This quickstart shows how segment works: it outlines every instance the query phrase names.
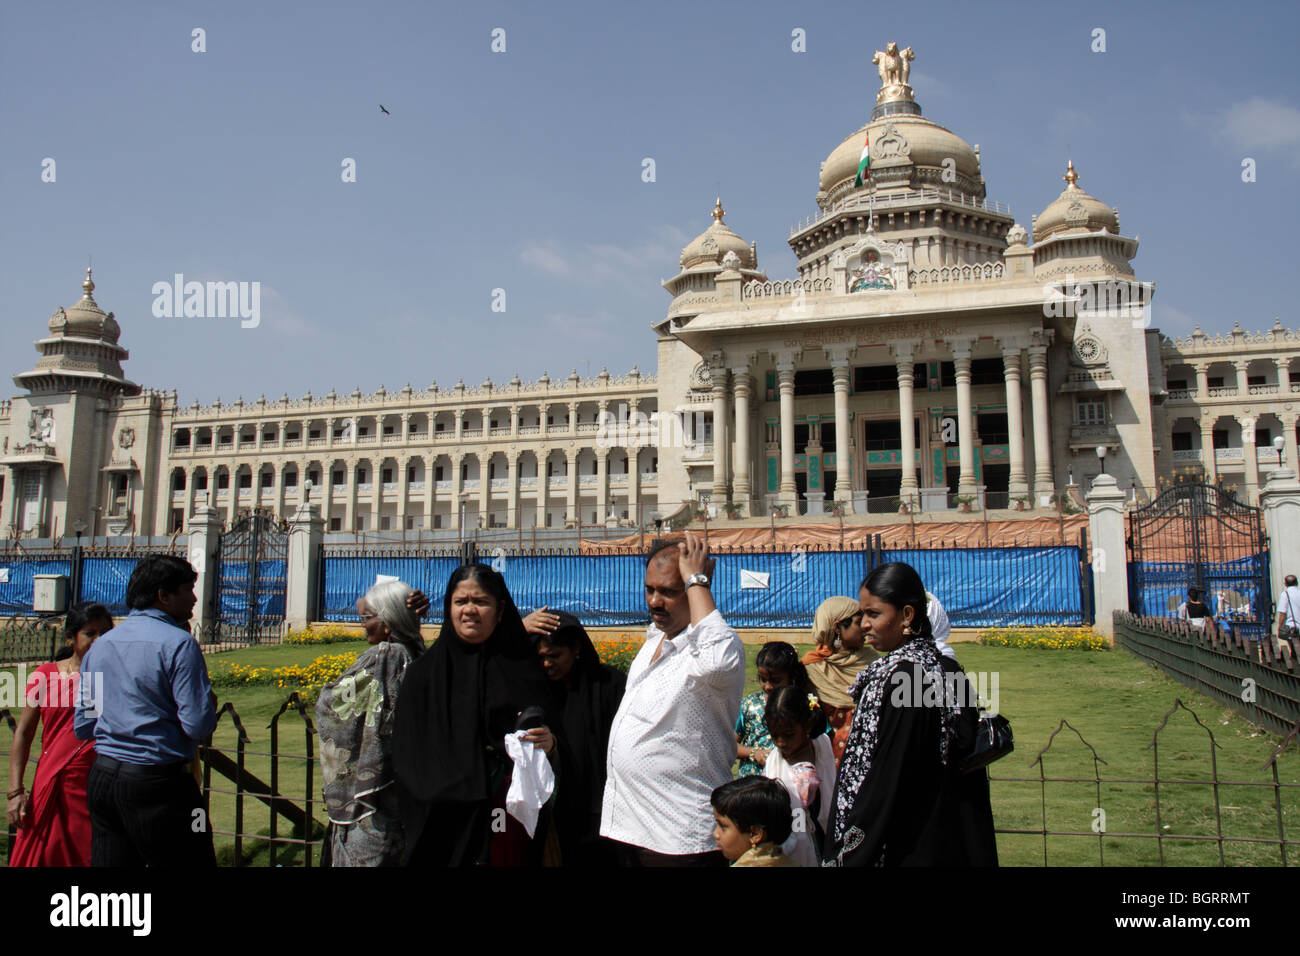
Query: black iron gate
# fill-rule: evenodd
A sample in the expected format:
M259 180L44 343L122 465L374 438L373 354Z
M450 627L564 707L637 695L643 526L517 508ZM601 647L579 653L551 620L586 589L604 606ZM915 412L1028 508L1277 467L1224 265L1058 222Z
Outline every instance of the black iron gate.
M1150 616L1176 616L1189 587L1199 588L1219 624L1236 627L1246 636L1257 637L1268 632L1271 606L1268 565L1268 546L1260 508L1251 506L1220 486L1197 482L1179 482L1160 493L1151 503L1129 514L1129 602L1132 613Z
M254 511L241 515L219 540L214 641L224 643L269 643L280 638L285 615L288 539L287 527L268 512Z

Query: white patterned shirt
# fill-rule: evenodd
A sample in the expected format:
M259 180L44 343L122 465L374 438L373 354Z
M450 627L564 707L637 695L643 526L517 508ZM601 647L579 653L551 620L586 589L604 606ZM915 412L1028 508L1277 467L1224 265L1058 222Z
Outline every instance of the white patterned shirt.
M683 855L716 850L710 797L713 789L730 780L737 749L735 727L745 680L745 656L742 642L716 609L695 625L691 625L669 641L654 624L649 627L646 640L630 667L625 693L611 728L601 826L602 836L664 854ZM651 663L662 641L663 653Z

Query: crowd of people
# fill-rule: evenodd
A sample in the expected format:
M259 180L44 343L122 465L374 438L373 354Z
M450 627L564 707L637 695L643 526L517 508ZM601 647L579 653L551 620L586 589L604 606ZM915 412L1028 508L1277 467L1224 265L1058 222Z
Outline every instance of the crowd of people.
M447 581L439 637L426 647L419 626L430 599L404 582L383 578L356 601L369 648L317 698L316 718L328 829L322 856L330 866L635 866L996 865L997 859L987 773L962 767L974 748L978 721L974 694L898 693L900 685L944 688L966 679L947 642L948 617L912 567L894 562L871 571L855 596L829 596L816 608L809 654L781 641L764 644L756 658L757 691L745 697L745 649L713 598L714 563L703 538L656 540L646 558L644 593L651 624L626 675L602 662L578 617L546 606L522 617L501 574L484 564L464 564ZM11 763L8 818L19 829L10 865L215 866L211 833L196 775L196 747L216 726L216 704L202 655L187 626L195 603L193 567L180 558L159 555L142 558L127 587L128 617L115 627L103 606L78 607L66 619L71 655L33 674L36 695L21 716ZM42 750L32 794L22 786L36 721L43 722Z

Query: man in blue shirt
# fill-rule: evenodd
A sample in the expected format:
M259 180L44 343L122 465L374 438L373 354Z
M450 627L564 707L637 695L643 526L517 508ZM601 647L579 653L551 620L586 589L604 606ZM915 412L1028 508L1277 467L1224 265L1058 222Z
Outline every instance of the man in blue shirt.
M98 640L81 664L82 697L76 709L74 732L79 739L94 739L97 757L88 777L87 792L92 825L92 866L216 866L205 802L189 769L199 742L211 734L216 725L215 700L200 647L186 628L197 600L194 590L197 574L188 562L170 555L148 555L140 561L127 584L126 603L131 609L128 618Z

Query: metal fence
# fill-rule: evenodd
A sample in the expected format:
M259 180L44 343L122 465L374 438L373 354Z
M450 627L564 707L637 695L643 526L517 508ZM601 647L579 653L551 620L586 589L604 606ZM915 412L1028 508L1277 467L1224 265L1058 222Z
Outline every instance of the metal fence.
M1293 727L1260 768L1256 779L1228 779L1219 773L1223 748L1212 732L1182 701L1176 699L1144 747L1150 754L1150 775L1109 775L1107 761L1069 720L1062 720L1028 765L1028 775L1016 775L1031 749L1019 749L989 768L996 831L1005 850L1007 839L1032 839L1040 849L1041 865L1227 865L1250 853L1252 863L1291 865L1290 848L1300 844L1287 833L1286 822L1300 812L1300 783L1283 781L1278 761L1300 735L1300 725ZM203 790L223 866L319 866L326 821L317 789L319 760L309 708L296 692L285 700L258 741L253 740L230 701L220 707L218 729L224 720L236 738L233 747L218 747L209 742L201 748ZM1205 743L1200 757L1165 737L1174 719L1190 719ZM0 723L11 743L16 721L8 710L0 710ZM1012 796L1026 797L1035 810L1023 813L1012 809ZM1140 810L1121 813L1116 805L1125 796L1140 804ZM15 832L7 827L0 860L6 862ZM1113 830L1110 819L1134 825ZM288 714L294 729L280 727Z
M26 618L14 616L5 619L0 625L0 665L21 663L44 662L53 660L62 642L63 627L61 618Z
M1027 787L1037 794L1040 809L1038 827L997 827L997 834L1041 839L1042 866L1062 865L1060 856L1053 860L1051 851L1068 844L1089 846L1086 859L1076 851L1068 854L1068 865L1106 865L1109 846L1113 865L1116 855L1123 855L1125 865L1195 865L1201 861L1187 857L1187 847L1211 847L1218 866L1228 865L1224 850L1231 848L1239 855L1264 851L1283 867L1291 863L1287 850L1300 842L1287 836L1286 819L1300 813L1300 783L1282 781L1277 762L1300 733L1300 725L1293 726L1259 770L1264 779L1238 780L1220 778L1220 746L1211 730L1178 698L1155 730L1146 748L1151 754L1151 776L1141 777L1104 776L1106 761L1071 722L1062 720L1030 765L1033 776L1002 776L1016 765L1010 757L990 766L990 784ZM1181 709L1204 734L1206 749L1199 763L1184 751L1166 759L1164 776L1161 767L1161 736ZM1083 750L1083 762L1092 773L1051 777L1047 771L1048 760L1078 764L1054 747L1067 729ZM1149 803L1139 812L1120 818L1132 821L1148 815L1151 829L1111 830L1106 809L1117 805L1123 793ZM1244 823L1224 812L1249 810ZM1272 863L1261 854L1249 863ZM1000 815L995 795L995 819Z
M1218 701L1255 723L1277 734L1287 734L1300 720L1300 667L1296 666L1300 649L1294 641L1250 640L1240 630L1198 629L1185 622L1159 617L1141 617L1125 612L1115 612L1115 644L1152 663L1174 679Z

